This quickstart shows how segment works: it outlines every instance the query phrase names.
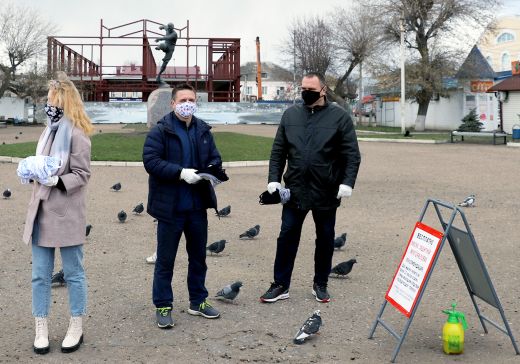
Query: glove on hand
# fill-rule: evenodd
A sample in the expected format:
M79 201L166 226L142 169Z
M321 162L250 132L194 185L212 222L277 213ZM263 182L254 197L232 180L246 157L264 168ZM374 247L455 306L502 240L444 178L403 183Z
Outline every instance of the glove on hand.
M197 170L193 169L185 168L183 168L180 175L180 178L185 181L189 184L194 184L198 182L203 178L196 174Z
M340 184L337 196L337 199L340 199L344 197L350 197L352 194L352 189L350 186L342 184Z
M267 186L267 191L271 194L273 194L277 189L281 189L281 184L278 182L269 182Z
M59 177L57 176L52 176L44 180L38 180L39 183L45 186L51 187L56 186L59 180Z

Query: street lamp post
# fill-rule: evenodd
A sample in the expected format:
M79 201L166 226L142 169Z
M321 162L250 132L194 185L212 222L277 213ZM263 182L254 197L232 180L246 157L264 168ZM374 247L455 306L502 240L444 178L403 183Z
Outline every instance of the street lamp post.
M405 120L405 107L406 103L405 96L405 41L404 18L404 14L400 20L400 50L401 72L401 103L400 107L401 129L401 133L405 135L405 129L406 125Z

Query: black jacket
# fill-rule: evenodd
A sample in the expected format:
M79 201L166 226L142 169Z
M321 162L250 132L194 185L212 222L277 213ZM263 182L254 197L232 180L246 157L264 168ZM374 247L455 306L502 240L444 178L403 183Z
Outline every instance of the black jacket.
M149 189L147 211L151 216L163 221L172 221L175 214L175 207L181 197L179 194L181 190L180 186L187 183L179 178L182 167L182 147L180 139L173 126L173 118L177 118L172 111L161 119L149 132L146 138L143 150L143 164L149 175ZM197 139L197 156L195 169L202 170L211 165L221 168L222 164L221 157L217 149L208 124L194 116L191 123L196 123ZM194 192L199 194L204 208L217 208L216 200L213 189L208 181L204 180L196 184L192 185Z
M312 109L303 105L295 105L286 110L283 115L273 145L270 159L268 182L280 182L287 160L287 170L283 176L285 187L291 190L291 199L287 204L302 209L328 209L337 208L341 202L336 198L340 183L354 187L361 159L356 135L350 115L343 109L337 105L326 102L325 106L319 106Z

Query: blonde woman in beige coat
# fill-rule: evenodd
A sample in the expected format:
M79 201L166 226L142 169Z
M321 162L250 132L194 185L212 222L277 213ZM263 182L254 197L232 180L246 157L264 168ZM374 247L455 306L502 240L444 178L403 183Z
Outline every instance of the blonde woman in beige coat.
M86 313L87 285L83 264L83 245L85 241L86 210L85 203L86 188L90 175L91 142L88 136L93 130L90 120L86 114L79 92L63 72L59 72L56 79L49 82L48 101L44 109L48 117L47 126L39 140L35 155L53 156L61 159L61 165L56 174L44 179L34 181L33 191L28 209L23 237L24 242L32 246L32 313L35 318L36 332L33 350L40 355L49 352L48 327L47 319L51 300L51 277L54 265L55 248L59 248L69 296L70 318L69 327L61 346L61 352L72 352L78 349L83 340L82 317Z

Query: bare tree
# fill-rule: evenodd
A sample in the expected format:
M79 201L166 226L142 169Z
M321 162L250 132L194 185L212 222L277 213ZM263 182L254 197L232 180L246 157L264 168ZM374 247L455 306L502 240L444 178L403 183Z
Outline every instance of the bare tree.
M10 4L0 10L0 96L1 98L7 89L16 92L20 90L15 87L11 87L16 78L16 74L19 69L26 62L35 58L46 50L47 42L46 36L54 31L55 27L51 22L44 20L36 10L22 6L17 6Z
M387 39L396 43L400 41L400 20L404 20L406 46L415 52L415 73L414 96L419 106L414 128L421 132L425 127L425 121L430 101L435 92L442 92L438 71L442 69L441 65L448 61L448 53L438 51L443 48L447 50L453 47L454 41L450 43L449 39L463 38L466 43L476 41L458 34L471 27L473 33L478 35L484 26L488 24L493 18L493 14L501 0L378 0L365 4L374 14L377 10L385 24ZM434 44L439 39L436 51Z
M348 84L349 77L354 69L377 50L380 36L382 33L377 20L369 13L365 11L359 6L354 6L348 11L342 8L337 8L326 17L327 21L319 17L312 17L294 21L289 30L289 36L282 46L282 52L287 56L286 61L291 64L296 60L296 71L298 75L311 71L316 71L324 74L328 73L333 75L331 84L335 87L329 87L328 97L346 107L345 98L352 98L355 93L355 87L352 83Z
M318 72L322 74L326 73L331 65L335 57L335 48L330 40L332 34L330 29L324 19L318 16L308 17L309 18L295 19L289 28L289 36L283 45L283 52L292 63L294 58L296 58L296 73L301 76L308 72Z
M366 11L359 5L347 9L341 8L337 8L330 14L332 23L333 34L332 41L337 50L336 61L338 70L341 70L334 89L334 93L341 98L347 97L347 81L350 75L355 68L374 54L380 46L381 30L380 23L371 13Z
M460 58L460 54L449 51L438 46L432 46L430 49L431 62L427 64L422 63L420 59L411 59L405 66L406 74L405 78L406 82L405 86L407 99L414 99L418 102L419 98L426 93L430 93L431 95L448 96L448 91L444 85L444 79L453 76L456 72L458 65L456 60ZM378 88L382 91L394 90L398 93L400 89L400 69L398 64L387 63L389 64L380 64L372 69L374 77L378 80L377 84Z
M48 92L48 80L53 76L47 74L47 66L39 66L35 63L32 69L17 76L16 80L12 81L9 89L19 97L25 99L31 99L33 110L33 121L36 122L36 105L44 100Z

